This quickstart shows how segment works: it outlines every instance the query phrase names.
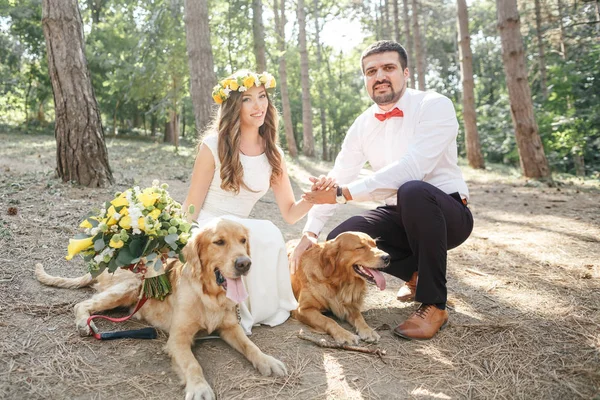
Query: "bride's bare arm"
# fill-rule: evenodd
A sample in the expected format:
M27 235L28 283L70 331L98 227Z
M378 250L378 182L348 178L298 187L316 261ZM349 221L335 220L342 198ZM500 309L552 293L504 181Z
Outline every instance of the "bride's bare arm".
M214 158L211 151L206 145L202 144L196 157L192 174L190 185L187 196L183 204L183 210L187 212L189 205L194 204L194 213L187 216L190 222L196 220L207 195L214 174L215 166Z
M295 199L284 158L282 157L281 161L282 173L272 187L275 197L277 203L283 218L288 224L293 224L306 215L311 208L312 204L302 199L296 201ZM323 177L323 179L318 179L313 182L315 187L315 181L318 188L315 190L333 190L333 180Z

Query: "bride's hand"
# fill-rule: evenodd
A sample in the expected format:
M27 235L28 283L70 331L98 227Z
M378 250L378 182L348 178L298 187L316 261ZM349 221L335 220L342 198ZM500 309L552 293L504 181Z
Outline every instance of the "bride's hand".
M313 184L310 191L318 191L323 190L327 191L336 187L336 182L334 178L328 177L324 175L320 175L319 177L309 177L309 179Z

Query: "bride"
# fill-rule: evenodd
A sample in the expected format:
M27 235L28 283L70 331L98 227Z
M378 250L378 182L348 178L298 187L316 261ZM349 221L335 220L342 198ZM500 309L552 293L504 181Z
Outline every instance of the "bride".
M292 291L284 240L281 233L273 223L267 220L248 219L249 215L257 201L271 188L281 215L287 223L293 224L305 215L313 205L304 200L295 201L282 150L277 145L278 116L275 106L271 103L267 90L275 87L276 83L272 75L267 73L257 74L246 70L242 70L220 81L213 91L213 99L220 105L217 116L199 148L192 174L191 183L183 208L193 204L196 211L190 216L201 226L216 217L232 218L246 226L250 232L250 250L252 261L250 272L243 279L248 296L245 300L241 297L234 300L240 302L241 326L248 335L253 325L260 324L275 326L287 320L291 311L298 307ZM333 181L323 177L314 183L313 188L328 190L333 186Z

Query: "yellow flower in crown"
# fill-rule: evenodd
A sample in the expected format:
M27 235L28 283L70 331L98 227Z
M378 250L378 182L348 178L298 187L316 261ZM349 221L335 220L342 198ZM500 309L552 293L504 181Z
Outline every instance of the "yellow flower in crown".
M260 74L256 74L250 71L242 70L229 77L222 80L213 88L212 95L213 99L217 104L221 104L228 99L232 91L243 92L254 86L263 86L267 89L271 89L276 87L276 83L275 79L271 74L264 72Z
M255 85L256 80L255 76L251 75L249 75L243 79L243 83L246 88L250 88Z

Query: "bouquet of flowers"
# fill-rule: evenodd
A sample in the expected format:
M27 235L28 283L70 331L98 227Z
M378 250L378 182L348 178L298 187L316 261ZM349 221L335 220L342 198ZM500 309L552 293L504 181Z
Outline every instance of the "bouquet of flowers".
M173 258L178 257L184 262L181 251L190 237L191 224L187 221L179 203L173 200L168 193L166 184L161 185L155 180L152 186L142 190L137 186L116 194L114 199L104 203L100 210L88 216L80 225L85 231L69 241L67 260L72 259L74 255L81 253L88 266L89 272L95 277L107 269L111 274L118 268L126 268L138 273L144 273L143 292L146 297L162 299L171 292L169 280L165 275L164 264L167 257ZM189 213L194 212L191 205Z

